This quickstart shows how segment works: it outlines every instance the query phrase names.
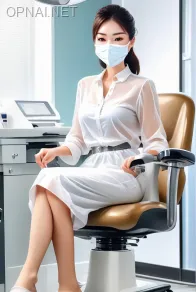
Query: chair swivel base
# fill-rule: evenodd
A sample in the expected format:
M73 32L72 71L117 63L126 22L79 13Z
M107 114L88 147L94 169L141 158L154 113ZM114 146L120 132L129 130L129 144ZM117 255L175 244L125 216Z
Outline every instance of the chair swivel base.
M160 285L152 283L153 282L146 282L141 280L137 280L136 283L136 287L125 289L118 292L167 292L172 292L171 287L171 285L167 284ZM81 286L81 291L83 292L87 292L85 284L84 286Z
M136 283L136 287L129 289L122 290L122 292L145 292L149 291L154 292L163 292L167 291L168 292L172 292L171 289L171 285L167 284L163 284L159 285L155 283L149 282L142 280L137 280Z
M171 290L171 286L169 284L161 285L154 284L149 282L145 282L137 281L137 286L134 288L130 288L119 291L122 292L167 292L174 292ZM82 292L86 292L86 286L81 287L81 289Z
M136 280L135 269L135 259L133 250L111 251L104 251L92 250L91 252L88 277L86 286L82 288L82 292L150 292L148 291L155 292L171 292L171 285L167 284L160 285L142 280Z

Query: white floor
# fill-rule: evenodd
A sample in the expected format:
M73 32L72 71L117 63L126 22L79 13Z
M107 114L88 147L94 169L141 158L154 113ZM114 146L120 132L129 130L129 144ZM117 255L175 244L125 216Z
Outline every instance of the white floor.
M172 288L173 292L195 292L196 291L196 287L185 286L177 285L172 285Z
M196 285L192 286L194 285L188 286L190 285L185 285L173 283L169 283L171 286L172 291L175 292L196 292ZM163 284L168 282L156 281L151 280L150 281L154 282L158 284ZM148 281L150 280L148 279L146 280Z

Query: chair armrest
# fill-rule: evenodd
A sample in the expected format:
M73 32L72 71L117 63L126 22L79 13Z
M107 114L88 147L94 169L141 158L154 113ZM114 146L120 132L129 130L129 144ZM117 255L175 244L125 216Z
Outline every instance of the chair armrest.
M194 165L195 163L195 155L189 151L181 149L171 148L160 152L157 157L157 160L161 162L166 163L168 164L173 162L176 163L177 163L177 167L182 168L186 167L187 166Z
M168 170L167 194L167 219L168 231L172 230L175 227L177 219L177 201L178 181L179 177L180 169L195 164L195 155L187 150L171 148L160 152L157 157L150 154L143 154L136 156L136 159L131 163L130 167L134 167L134 166L148 163L153 162L157 163L167 168Z
M195 164L195 155L189 151L181 149L171 148L165 150L160 152L157 156L155 156L151 154L145 153L135 156L135 158L131 163L130 167L133 167L138 165L142 165L147 163L158 162L158 164L165 166L169 165L169 163L173 163L171 162L177 163L177 167L182 168Z
M131 162L130 167L131 168L136 166L145 164L157 161L157 156L151 155L153 154L144 153L142 154L136 155L134 160Z

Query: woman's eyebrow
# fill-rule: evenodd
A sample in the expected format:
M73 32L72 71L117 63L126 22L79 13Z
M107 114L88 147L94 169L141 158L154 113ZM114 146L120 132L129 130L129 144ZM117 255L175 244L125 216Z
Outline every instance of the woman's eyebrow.
M124 32L119 32L117 33L112 34L114 35L127 34ZM97 34L105 35L106 37L106 34L104 33L99 33Z

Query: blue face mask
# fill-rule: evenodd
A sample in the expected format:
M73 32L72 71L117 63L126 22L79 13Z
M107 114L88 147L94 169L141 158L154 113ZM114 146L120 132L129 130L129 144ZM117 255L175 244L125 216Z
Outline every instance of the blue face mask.
M95 43L95 52L99 59L101 59L104 63L110 67L113 67L119 64L123 61L124 61L129 52L129 48L128 47L130 43L130 42L126 45L115 45L111 44L97 45Z

